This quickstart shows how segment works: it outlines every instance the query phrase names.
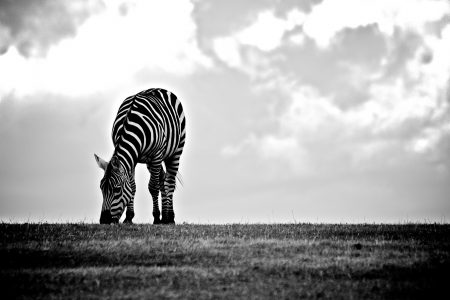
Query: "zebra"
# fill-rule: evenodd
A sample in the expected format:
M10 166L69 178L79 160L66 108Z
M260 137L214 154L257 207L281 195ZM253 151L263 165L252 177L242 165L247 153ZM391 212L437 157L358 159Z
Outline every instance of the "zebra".
M103 201L100 219L100 224L118 223L126 207L126 217L123 223L131 223L134 216L134 196L136 189L134 174L137 163L145 163L150 173L148 188L153 200L153 224L174 224L173 195L176 184L176 177L186 137L186 121L182 105L176 95L164 89L158 88L152 88L140 92L125 99L119 109L112 130L112 138L115 149L109 163L95 154L94 156L98 166L104 170L104 176L99 184L103 195ZM161 192L161 213L160 213L158 200L159 192Z

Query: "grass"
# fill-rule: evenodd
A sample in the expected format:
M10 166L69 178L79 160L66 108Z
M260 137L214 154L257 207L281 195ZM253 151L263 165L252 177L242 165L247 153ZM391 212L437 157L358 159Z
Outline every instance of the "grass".
M94 299L107 297L113 299L181 298L185 299L222 298L226 299L321 298L343 299L412 298L431 298L447 290L448 271L450 267L450 225L440 224L369 225L305 224L265 224L200 225L186 224L173 226L153 225L122 225L116 226L89 224L14 224L2 223L0 227L0 282L4 299L19 298L45 299L60 298Z

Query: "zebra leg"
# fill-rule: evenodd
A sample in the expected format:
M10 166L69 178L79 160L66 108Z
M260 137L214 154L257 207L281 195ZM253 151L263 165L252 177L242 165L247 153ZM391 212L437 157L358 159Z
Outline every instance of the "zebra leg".
M164 182L166 173L165 173L163 168L161 166L159 181L160 185L159 185L160 187L160 191L163 198L165 194L164 186Z
M166 171L166 175L164 181L164 193L162 193L162 218L161 223L166 224L175 224L174 218L175 216L173 208L173 194L175 189L176 183L176 175L178 171L179 163L179 158L175 159L172 159L165 161Z
M126 217L123 223L125 223L132 224L132 220L135 215L134 210L134 201L135 200L131 199L127 206L126 213Z
M133 176L130 181L131 194L131 198L129 202L126 207L126 217L123 223L133 224L132 223L132 219L133 219L135 215L134 210L134 197L136 189L134 178Z
M150 180L148 186L149 191L152 197L153 203L153 216L154 220L153 224L159 224L161 223L160 216L159 204L158 199L160 188L160 176L162 169L161 163L159 160L158 162L154 162L147 164L147 167L150 173Z

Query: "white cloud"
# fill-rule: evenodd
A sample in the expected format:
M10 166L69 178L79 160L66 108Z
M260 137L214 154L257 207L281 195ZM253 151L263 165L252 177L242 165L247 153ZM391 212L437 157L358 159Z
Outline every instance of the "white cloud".
M417 50L414 59L409 62L406 67L409 76L420 81L423 87L423 91L429 91L432 89L445 87L448 82L450 74L450 25L446 25L442 30L439 36L431 35L424 36L424 42L421 48ZM424 61L424 56L429 55L429 61Z
M305 19L305 14L297 9L293 9L287 14L286 18L280 18L275 16L274 12L269 10L261 12L257 15L255 22L243 29L228 36L223 37L219 37L213 40L213 49L218 57L220 59L232 67L245 69L243 59L241 55L241 51L244 46L254 47L260 51L265 52L270 52L281 46L284 34L298 26L302 25ZM298 36L293 40L298 43L301 42Z
M259 141L254 139L255 145L258 149L260 154L264 159L273 159L280 160L287 164L292 172L298 175L301 174L305 174L312 171L308 161L308 154L299 142L296 136L286 136L270 135L271 134L263 136Z
M259 14L255 23L244 29L235 35L236 39L243 45L255 46L262 51L268 52L273 50L280 46L283 36L286 32L303 23L305 18L305 14L296 9L289 12L286 19L276 17L271 11L264 11Z
M140 1L129 5L126 16L120 13L124 1L108 1L106 11L92 17L79 27L77 35L73 38L64 40L50 48L46 57L25 59L13 48L0 57L0 96L13 91L19 95L29 94L38 91L61 93L73 96L98 92L126 85L133 81L133 76L142 69L149 69L181 76L190 74L200 67L211 67L211 61L199 50L196 40L196 26L190 15L194 5L189 1Z
M297 34L293 34L289 37L289 41L293 44L299 46L303 45L305 41L305 35L302 33L295 33Z
M294 172L312 172L324 163L339 164L350 164L358 168L371 161L393 151L399 155L404 151L415 153L423 153L433 150L439 146L439 142L449 134L450 121L445 121L446 114L450 111L448 103L445 98L450 71L450 65L445 55L439 53L447 46L446 35L447 29L444 29L441 39L432 49L436 54L436 62L423 64L420 55L415 55L407 65L417 69L412 75L407 72L398 77L390 78L381 78L373 77L370 81L367 101L349 108L340 108L334 101L333 96L324 96L315 87L288 80L280 74L265 86L269 90L275 89L280 93L280 97L288 97L289 103L277 116L279 126L275 131L251 138L249 142L241 144L228 153L231 156L240 154L244 151L257 151L261 157L267 160L287 162ZM402 133L407 123L418 124L419 131ZM380 160L386 163L390 160L386 158ZM411 76L418 80L411 83ZM420 124L429 124L425 128Z
M424 153L433 148L441 138L441 132L435 128L426 128L419 137L416 138L408 145L412 151L419 153Z
M283 132L288 132L298 134L305 131L312 132L318 130L320 126L329 121L339 120L342 116L343 112L337 107L333 103L331 99L321 96L317 90L311 87L305 86L301 86L292 89L290 92L292 101L288 108L279 120Z
M355 28L359 26L376 23L387 38L388 50L377 68L369 73L349 61L347 72L341 75L349 78L348 85L357 88L361 78L365 79L367 100L348 108L342 108L335 103L332 95L325 96L315 87L290 79L277 69L274 62L257 53L242 50L244 45L252 45L257 48L258 43L249 38L244 42L242 32L256 32L258 22L232 37L221 38L227 40L232 59L219 56L232 67L240 68L252 78L259 77L259 92L276 91L290 100L288 105L275 116L278 120L279 127L274 131L249 138L234 146L229 144L223 152L229 156L239 155L246 151L255 152L262 158L269 161L285 161L296 172L312 171L323 162L321 156L326 154L326 147L332 147L328 163L344 164L348 163L358 168L366 163L388 163L387 152L398 157L414 154L441 152L446 150L439 149L442 140L448 138L450 122L445 120L450 108L446 98L450 76L450 25L445 26L439 34L427 31L427 22L437 20L450 11L447 2L418 1L414 2L394 1L384 6L377 2L347 2L325 1L308 15L305 22L305 34L316 40L319 45L324 47L331 43L335 34L345 28ZM392 52L398 45L391 35L395 27L414 32L423 40L414 55L402 66L402 70L394 76L386 76ZM339 13L342 7L346 8L351 4L355 4L349 15ZM278 39L267 38L267 45ZM259 50L269 50L273 48L261 46ZM265 70L266 76L262 77L260 69ZM304 35L298 43L303 43Z
M228 37L222 37L214 40L213 47L216 54L222 61L226 62L230 66L236 68L242 66L242 61L239 46L237 42L234 38Z
M400 127L408 120L414 120L425 119L434 113L441 110L441 106L446 104L442 100L444 88L436 86L431 90L424 90L424 84L419 83L412 87L408 87L405 82L405 78L400 77L390 80L371 84L368 91L369 100L342 113L342 120L350 127L365 128L370 129L371 133L378 134L395 130Z
M425 23L438 20L450 11L450 6L448 1L433 1L419 0L415 1L405 0L381 0L377 1L365 0L346 0L340 1L326 0L315 6L312 11L306 18L304 25L304 30L305 34L314 39L320 47L327 47L338 32L346 28L355 28L362 26L373 24L377 24L380 31L387 35L391 36L397 26L402 29L414 30L420 33L423 33Z

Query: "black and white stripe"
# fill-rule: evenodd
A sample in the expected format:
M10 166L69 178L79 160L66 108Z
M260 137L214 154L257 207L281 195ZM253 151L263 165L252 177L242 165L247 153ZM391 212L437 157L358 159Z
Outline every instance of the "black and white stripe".
M173 196L180 159L185 142L186 130L186 122L182 106L178 98L172 93L166 90L157 88L146 90L125 99L120 107L113 125L112 137L115 148L110 164L95 155L98 164L105 170L105 175L101 182L101 187L104 197L102 208L101 223L118 222L125 208L127 209L125 222L130 222L134 216L133 200L135 191L134 176L135 167L137 163L145 163L151 175L148 187L153 199L153 211L154 223L174 223ZM158 198L160 190L162 197L162 219L159 208ZM163 162L166 170L164 173Z

